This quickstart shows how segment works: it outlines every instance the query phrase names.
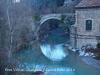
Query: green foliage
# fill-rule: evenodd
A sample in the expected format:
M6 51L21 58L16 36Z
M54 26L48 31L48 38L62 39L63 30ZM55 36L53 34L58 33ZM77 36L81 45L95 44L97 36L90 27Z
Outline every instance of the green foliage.
M96 48L98 49L94 49L92 52L94 53L95 57L95 59L100 60L100 49Z
M100 42L98 42L97 47L99 50L100 48Z
M40 21L41 20L40 15L35 15L34 18L35 21Z
M91 52L100 54L100 49L95 49Z
M62 13L61 18L61 23L64 23L64 19L66 18L66 15L63 15Z
M94 53L95 57L95 59L96 59L100 60L100 42L97 43L97 48L95 49L90 49L90 52Z

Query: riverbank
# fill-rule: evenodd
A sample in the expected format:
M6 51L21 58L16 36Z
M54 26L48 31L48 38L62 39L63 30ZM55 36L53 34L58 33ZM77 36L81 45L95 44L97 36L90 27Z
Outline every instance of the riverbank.
M35 39L37 40L31 41L31 42L19 45L19 46L12 50L12 53L14 53L20 50L29 46L33 46L37 47L37 43L38 43L40 39Z
M91 66L95 68L100 70L100 60L97 60L91 57L82 57L82 61Z
M90 52L91 53L86 53L84 49L83 51L81 50L75 49L70 46L69 44L65 44L65 46L71 51L80 53L79 54L79 56L82 56L82 61L88 65L89 65L99 70L100 70L100 60L94 59L93 56L94 58L94 54Z

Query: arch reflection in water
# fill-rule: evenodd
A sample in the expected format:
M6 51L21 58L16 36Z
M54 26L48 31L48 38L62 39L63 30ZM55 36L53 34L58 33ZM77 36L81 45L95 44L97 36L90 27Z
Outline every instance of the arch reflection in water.
M49 44L45 44L47 45L41 45L40 47L43 54L48 58L53 61L60 61L65 58L68 54L68 52L65 52L62 46L62 44L56 45L53 46L53 47Z

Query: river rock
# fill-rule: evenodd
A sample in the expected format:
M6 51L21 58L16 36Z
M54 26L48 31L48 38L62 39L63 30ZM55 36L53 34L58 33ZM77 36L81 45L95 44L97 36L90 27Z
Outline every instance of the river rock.
M86 47L86 49L90 49L91 48L91 44L87 44Z
M72 47L70 46L67 48L70 50L72 50Z
M65 46L69 47L69 44L65 44Z
M79 54L79 56L84 56L85 52L84 51L80 51Z
M93 56L94 54L95 53L90 53L90 56Z
M71 51L76 52L76 49L73 48Z

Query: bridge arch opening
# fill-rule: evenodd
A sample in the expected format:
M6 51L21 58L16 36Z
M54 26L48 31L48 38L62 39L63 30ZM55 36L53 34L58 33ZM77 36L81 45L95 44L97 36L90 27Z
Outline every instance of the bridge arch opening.
M40 25L39 36L41 38L50 33L50 30L52 30L59 27L57 26L60 24L60 20L59 19L51 18L53 19L49 19L45 21Z
M49 35L51 31L58 28L63 27L65 26L64 33L63 32L62 37L65 36L70 36L70 28L66 25L62 25L60 19L59 19L51 18L53 19L49 19L45 21L44 20L44 24L43 22L42 25L40 27L39 33L39 37L42 39L43 38L47 35ZM57 31L56 33L58 33ZM59 31L60 31L60 30L59 29Z

